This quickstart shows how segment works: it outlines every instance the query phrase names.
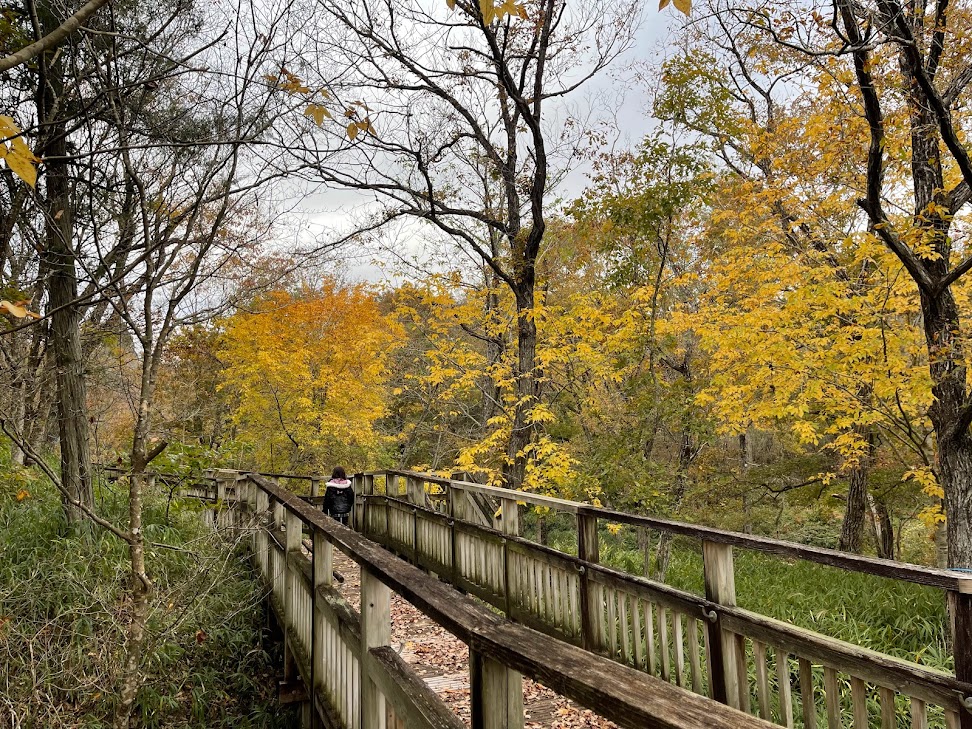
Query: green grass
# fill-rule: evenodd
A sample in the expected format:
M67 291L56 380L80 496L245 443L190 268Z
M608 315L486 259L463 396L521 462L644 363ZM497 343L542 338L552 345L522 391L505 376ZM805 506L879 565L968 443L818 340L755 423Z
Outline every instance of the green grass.
M63 526L56 491L22 471L0 470L0 697L0 714L23 727L99 727L111 724L124 648L125 596L127 549L120 541L97 528L90 537L68 534ZM193 505L174 503L167 516L163 496L150 494L146 501L144 534L149 542L177 548L150 547L147 556L149 574L158 589L153 605L143 668L145 680L137 700L133 724L142 727L282 727L292 725L293 716L274 705L273 658L261 646L262 613L260 592L250 573L243 549L223 542L200 524ZM124 484L105 485L98 492L98 510L119 524L128 510ZM31 495L18 502L15 494L26 487Z

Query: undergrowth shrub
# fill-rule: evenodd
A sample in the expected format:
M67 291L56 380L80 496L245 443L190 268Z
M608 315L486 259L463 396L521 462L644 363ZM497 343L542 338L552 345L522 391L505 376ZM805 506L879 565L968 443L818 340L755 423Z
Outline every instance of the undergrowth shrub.
M0 727L103 727L111 724L125 637L128 556L126 544L98 528L89 536L65 533L58 495L51 485L29 477L25 471L2 468L0 472ZM243 546L202 526L194 503L167 502L165 493L147 494L144 517L148 570L156 588L143 663L144 680L132 720L138 727L281 727L295 725L292 712L281 711L274 702L273 657L260 645L263 620L260 590L249 571ZM123 482L98 485L98 512L121 525L127 513L127 486Z

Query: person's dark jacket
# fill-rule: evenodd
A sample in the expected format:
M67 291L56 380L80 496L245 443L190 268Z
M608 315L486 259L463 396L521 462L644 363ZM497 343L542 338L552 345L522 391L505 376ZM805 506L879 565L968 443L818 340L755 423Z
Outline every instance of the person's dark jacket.
M324 511L329 514L346 514L352 511L354 503L354 494L351 481L347 479L332 479L326 483L323 504Z

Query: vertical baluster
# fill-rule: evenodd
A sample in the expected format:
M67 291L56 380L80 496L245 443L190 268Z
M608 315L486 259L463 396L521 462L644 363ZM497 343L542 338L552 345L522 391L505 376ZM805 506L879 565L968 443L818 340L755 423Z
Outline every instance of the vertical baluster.
M641 618L641 611L639 606L642 602L636 597L632 597L631 607L632 609L632 617L633 649L634 667L639 670L644 670L644 659L643 640Z
M627 665L631 663L631 638L629 629L628 610L628 597L627 593L618 591L619 622L619 626L621 633L620 639L621 658L623 663Z
M655 644L654 636L655 632L655 623L653 613L653 609L658 609L658 606L648 601L643 601L646 644L647 670L650 675L657 675L657 666Z
M751 711L750 701L750 689L748 679L748 674L746 640L745 636L734 633L733 638L735 645L735 655L737 666L736 674L737 673L739 689L739 709L747 713Z
M779 716L783 726L790 728L794 727L794 718L791 691L789 663L789 656L782 648L775 648L776 667L778 682Z
M806 729L816 729L816 710L812 666L809 661L801 658L799 661L801 697L803 718Z
M568 572L567 578L569 585L568 595L573 628L572 634L577 637L581 637L582 625L582 617L579 606L580 588L581 577L575 572Z
M828 725L829 729L839 729L841 724L841 715L840 698L837 671L829 666L824 666L824 680L826 705Z
M681 613L677 611L673 611L674 643L674 650L676 678L676 682L678 686L684 686L684 673L685 669L684 656L683 621L683 617Z
M928 729L927 710L925 702L912 696L911 701L911 711L912 729Z
M879 690L881 717L881 729L896 729L896 719L895 692L891 689L881 686Z
M609 640L608 644L610 657L616 660L618 656L618 633L616 603L620 593L613 587L609 587L605 590L607 602L607 618L608 636Z
M868 729L867 692L867 688L864 681L856 677L851 676L851 683L854 729Z
M756 684L759 714L760 717L767 720L771 718L770 708L769 683L767 665L766 647L762 642L753 640L753 648L754 660L756 672Z
M688 641L690 664L692 688L693 692L702 695L703 693L701 664L700 657L698 621L695 617L688 616Z
M670 649L668 634L668 609L660 604L656 604L656 608L658 623L658 633L661 656L661 675L664 680L669 681L671 677L671 672Z
M608 627L606 617L606 593L605 586L599 582L593 582L594 599L596 632L597 640L596 644L598 651L609 652L611 648L608 635Z

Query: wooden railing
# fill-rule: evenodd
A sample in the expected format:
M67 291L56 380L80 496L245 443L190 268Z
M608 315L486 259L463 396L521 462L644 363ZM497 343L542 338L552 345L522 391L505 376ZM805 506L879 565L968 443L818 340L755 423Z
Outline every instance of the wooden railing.
M472 727L487 729L521 729L524 725L521 675L528 676L624 727L720 728L767 727L771 725L590 652L507 619L475 599L462 594L424 570L398 558L372 540L324 516L311 502L317 499L292 493L273 478L224 471L211 474L213 480L200 488L213 510L235 513L210 520L219 527L249 531L255 567L268 586L271 603L285 631L285 646L309 694L307 707L325 726L346 729L457 729L465 725L390 647L390 597L395 592L469 646ZM331 585L334 548L356 561L361 571L361 611L355 612Z
M288 639L307 685L314 685L317 711L335 726L376 726L356 723L367 682L362 678L363 622L330 587L330 553L335 545L362 565L362 585L372 578L400 593L471 646L471 666L484 666L474 678L477 686L509 686L511 672L521 670L625 726L753 726L761 724L753 715L783 726L971 729L972 718L972 582L965 573L894 562L666 520L611 511L576 502L407 471L384 471L354 475L357 500L353 524L360 533L416 565L405 583L401 564L361 537L320 515L317 477L246 475L215 471L190 494L212 503L214 525L253 528L255 562L273 589L275 606L289 627ZM741 548L946 590L952 622L956 674L934 670L742 609L736 605L733 548ZM600 564L598 522L624 524L699 540L703 559L705 594L697 595ZM452 726L446 709L402 663L382 649L388 638L378 629L371 681L388 695L396 716L438 715L434 722L407 721L406 726ZM658 691L667 684L679 693L664 699L682 702L690 691L747 712L742 715L698 697L700 714L644 710L638 725L626 703L616 716L618 697L607 699L608 686L571 683L582 663L617 682L607 665L644 679L639 689ZM512 658L509 644L484 658L476 625L492 626L497 614L480 608L472 623L457 626L447 609L443 580L499 610L539 641L532 629L547 636L543 650ZM576 525L576 555L552 549L520 537L518 502L572 515ZM544 672L543 651L568 650L579 651L550 676ZM310 531L315 548L310 559L300 553L298 532ZM304 494L295 495L275 482L285 480ZM505 694L505 715L518 698ZM440 598L429 604L424 598L434 593ZM504 635L516 627L504 622Z
M784 726L877 728L888 729L906 724L918 729L930 726L970 729L972 722L972 582L967 574L870 558L776 540L596 508L581 503L404 471L385 471L355 475L356 490L360 495L355 522L360 532L434 574L499 609L510 618L556 638ZM733 555L734 546L868 574L946 589L954 631L955 675L869 650L737 607ZM700 540L703 559L704 597L599 565L598 521L628 524ZM577 557L519 537L517 501L576 515Z

